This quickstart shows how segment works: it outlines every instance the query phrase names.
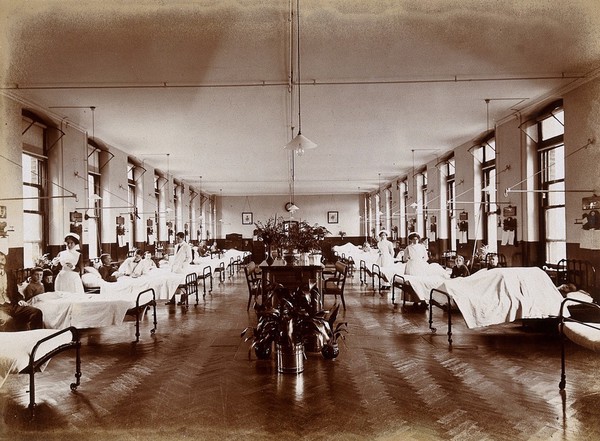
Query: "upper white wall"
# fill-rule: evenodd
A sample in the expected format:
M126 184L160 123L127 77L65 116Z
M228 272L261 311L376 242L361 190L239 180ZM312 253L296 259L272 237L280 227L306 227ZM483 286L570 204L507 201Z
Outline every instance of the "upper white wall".
M296 196L294 202L301 209L294 214L294 220L302 220L312 224L316 223L327 228L331 232L331 236L337 236L340 231L345 231L348 236L360 236L360 200L359 195L328 195L326 196ZM223 238L230 233L239 233L247 238L251 238L256 225L242 225L242 212L251 212L253 216L253 222L266 222L270 217L281 216L286 220L290 219L290 214L286 212L285 205L289 200L289 196L254 196L252 197L226 197L220 198L217 210L217 219L223 219L217 226L217 238ZM339 221L336 225L328 223L327 215L329 211L337 211Z

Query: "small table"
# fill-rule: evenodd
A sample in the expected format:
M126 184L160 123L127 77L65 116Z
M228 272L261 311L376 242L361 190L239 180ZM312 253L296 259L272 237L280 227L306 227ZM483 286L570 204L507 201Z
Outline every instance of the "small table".
M306 265L296 264L289 265L283 260L277 259L270 266L265 260L259 265L262 275L262 281L263 303L265 302L266 294L266 287L269 282L275 284L280 284L289 289L294 290L298 287L309 287L309 281L314 280L320 293L322 293L322 279L323 265L319 263Z

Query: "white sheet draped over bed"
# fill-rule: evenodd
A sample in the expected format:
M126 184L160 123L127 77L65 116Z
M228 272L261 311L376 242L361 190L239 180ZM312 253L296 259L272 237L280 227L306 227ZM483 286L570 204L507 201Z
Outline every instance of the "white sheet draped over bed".
M364 260L367 268L370 272L372 264L376 263L379 256L379 251L376 249L372 249L368 251L364 251L359 247L355 245L350 243L345 243L347 244L333 246L332 249L335 253L336 251L340 257L343 255L347 258L351 257L353 259L356 266L360 265L360 261Z
M0 387L3 385L8 375L12 373L18 373L29 365L29 358L33 348L38 341L57 332L55 329L40 329L36 330L13 332L0 332ZM72 339L72 333L66 332L54 338L41 344L36 353L36 359L39 359L53 350L64 344L69 343ZM42 370L46 367L47 363L41 367Z
M460 310L468 327L473 328L511 322L523 318L543 318L551 316L558 316L563 297L547 274L539 268L533 267L520 267L516 268L498 268L490 270L481 270L468 277L451 279L444 282L439 289L448 293L455 302Z
M36 296L30 300L30 304L42 311L45 328L61 329L71 326L79 328L94 328L121 324L128 309L132 306L131 297L121 298L114 296L106 296L99 294L86 294L66 292L50 292ZM133 306L135 306L135 299L133 299Z

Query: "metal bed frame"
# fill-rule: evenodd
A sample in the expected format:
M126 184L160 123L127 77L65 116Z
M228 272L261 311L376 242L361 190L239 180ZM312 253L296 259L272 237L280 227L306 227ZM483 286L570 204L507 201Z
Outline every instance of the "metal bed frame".
M136 322L136 334L135 332L136 339L133 343L139 342L140 333L139 329L140 325L140 319L147 307L151 306L153 309L153 323L154 327L150 330L151 335L154 335L157 327L156 304L156 296L155 292L153 288L149 288L139 293L136 299L136 307L129 309L126 313L126 315L135 316ZM145 303L141 304L140 303L141 296L148 292L152 292L152 300Z
M589 302L577 299L571 299L567 297L561 304L559 319L559 326L561 345L561 375L559 384L559 388L561 391L565 389L566 383L566 363L565 342L567 338L564 333L565 322L569 322L578 323L588 328L597 330L600 334L600 323L593 323L580 321L571 317L565 317L563 314L565 305L567 302L584 305L588 305L592 308L597 309L599 316L600 314L600 307L597 303Z
M34 346L30 354L28 366L19 372L21 374L29 374L29 393L30 399L29 406L30 416L32 420L35 416L35 410L36 406L35 397L35 373L40 372L43 365L53 357L60 353L71 349L75 349L75 382L70 384L71 391L75 392L80 383L81 373L81 365L80 350L81 346L78 329L74 327L68 327L38 341ZM41 344L58 336L67 332L71 332L72 338L71 342L61 345L38 359L36 359L36 352Z

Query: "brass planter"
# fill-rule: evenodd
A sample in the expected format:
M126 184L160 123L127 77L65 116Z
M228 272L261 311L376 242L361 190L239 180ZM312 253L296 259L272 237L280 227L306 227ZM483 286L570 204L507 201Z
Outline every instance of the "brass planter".
M277 369L279 373L292 373L297 374L303 372L304 368L304 362L305 356L304 351L304 347L302 343L297 343L293 346L289 346L277 344L276 346L277 362Z

